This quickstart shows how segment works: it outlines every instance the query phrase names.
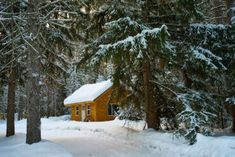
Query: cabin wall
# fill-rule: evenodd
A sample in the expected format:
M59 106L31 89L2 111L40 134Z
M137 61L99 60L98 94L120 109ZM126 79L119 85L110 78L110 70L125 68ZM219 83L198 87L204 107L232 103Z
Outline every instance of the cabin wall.
M85 104L86 109L86 117L87 121L96 121L96 104L94 103L89 103ZM87 109L87 105L89 104L91 108L91 113L89 116L87 113L88 113Z
M110 99L113 91L114 91L114 88L111 88L109 89L98 97L95 101L89 102L85 102L81 104L74 104L70 107L72 107L71 118L72 120L81 121L82 121L82 106L85 105L85 109L86 113L85 117L86 117L85 121L103 121L112 120L116 117L112 115L108 115L108 107L109 103L112 104L120 104L118 103L126 97L122 96L118 98L114 98ZM90 104L91 108L91 116L87 115L87 104ZM76 115L76 106L79 106L79 115ZM123 95L127 96L127 92L124 92Z
M81 106L77 104L75 104L71 106L71 120L80 121L81 119ZM78 115L76 115L76 106L78 106L80 111L80 114Z
M82 121L82 111L84 108L85 112L85 121L96 121L96 104L92 102L88 102L90 103L78 104L73 104L71 107L71 119L77 121ZM88 115L88 104L90 105L91 113L92 114ZM76 111L76 107L79 107L79 113L77 116ZM83 106L85 107L82 107Z
M110 100L110 99L113 89L111 88L109 89L101 95L95 100L96 104L96 121L100 121L113 120L115 117L111 115L108 115L108 104Z

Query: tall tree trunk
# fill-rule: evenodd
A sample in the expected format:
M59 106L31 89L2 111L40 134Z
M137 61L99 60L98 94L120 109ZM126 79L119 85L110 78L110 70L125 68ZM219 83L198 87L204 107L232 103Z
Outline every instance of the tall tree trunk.
M47 103L46 112L46 116L47 118L50 117L50 113L51 99L51 93L49 92L51 92L48 86L47 87Z
M235 134L235 106L233 104L231 107L230 105L231 114L232 112L232 116L233 120L232 118L233 121L232 126L232 130Z
M144 85L145 103L146 123L147 121L148 128L159 129L160 122L160 118L157 105L154 100L153 91L153 86L150 81L152 77L150 64L149 60L145 61L145 62L143 66L143 73Z
M24 96L24 92L21 86L20 88L20 97L18 109L18 120L24 119L23 118L23 112L25 109Z
M40 98L39 77L40 79L39 72L39 65L40 67L39 60L39 55L36 51L36 43L35 45L33 41L37 39L32 39L36 36L37 30L37 23L38 21L35 12L37 12L36 7L38 1L36 0L29 0L28 3L28 10L29 16L28 20L29 30L29 34L31 34L31 37L28 42L29 42L27 50L28 56L28 78L29 78L27 86L28 102L27 110L28 115L27 120L27 128L26 143L29 144L35 143L41 141L41 130L40 111Z
M14 121L15 105L15 96L16 80L16 68L13 64L14 67L11 68L10 74L8 82L8 97L7 114L7 126L6 135L7 137L11 136L15 134L15 125Z
M183 73L184 85L188 88L192 88L192 84L194 82L189 78L186 70L183 70L182 73Z
M8 89L7 112L7 126L6 135L7 137L11 136L15 134L15 96L16 84L17 70L16 63L14 60L11 65L10 72L8 80ZM12 40L15 36L14 29L14 22L11 22L11 30L10 28L11 34L11 35ZM12 13L17 13L17 11L13 8L16 6L12 5L11 8ZM13 49L15 48L15 44L14 41L11 45L11 48ZM16 57L14 55L15 51L13 51L12 54L12 58Z
M145 108L146 122L148 126L148 128L152 128L158 130L160 125L160 117L158 109L158 107L155 100L154 99L154 91L153 86L151 82L152 78L152 75L150 61L146 55L144 54L145 61L144 61L142 69L144 82L143 83L144 87L145 103ZM150 13L149 11L153 3L152 4L152 0L146 0L142 6L143 13L143 17L142 17L145 23L150 23L151 21L149 17L150 17Z
M235 8L235 1L233 0L225 0L227 12L227 22L228 24L232 24L232 17L234 17L235 15L235 11L231 8ZM232 121L233 119L232 125L233 123L232 127L232 130L235 134L235 107L233 104L230 108L230 110L232 114Z
M223 13L223 7L224 9L223 1L219 0L213 0L213 9L215 22L218 24L223 24L225 23L225 19Z

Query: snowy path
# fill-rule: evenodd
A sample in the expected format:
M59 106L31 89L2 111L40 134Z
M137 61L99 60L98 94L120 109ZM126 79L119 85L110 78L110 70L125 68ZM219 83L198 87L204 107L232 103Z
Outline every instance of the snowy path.
M156 157L156 153L152 154L146 147L143 147L143 143L136 141L132 141L133 137L138 131L131 130L120 126L111 122L96 122L92 123L74 122L69 122L70 125L63 125L59 127L56 125L58 127L51 126L51 128L46 127L48 130L43 134L43 138L51 141L62 146L75 157L134 157ZM53 128L59 129L55 132ZM63 130L66 129L66 132Z
M129 157L142 157L146 156L147 157L152 155L146 153L148 152L143 150L138 149L134 146L130 145L131 144L127 143L118 142L114 140L98 138L88 137L81 137L79 138L70 138L52 139L52 141L58 144L60 144L75 157L124 157L128 156Z

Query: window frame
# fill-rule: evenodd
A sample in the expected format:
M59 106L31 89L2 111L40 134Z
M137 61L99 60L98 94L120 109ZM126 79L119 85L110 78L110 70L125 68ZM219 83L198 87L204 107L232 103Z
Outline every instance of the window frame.
M80 110L79 106L76 106L75 109L75 115L78 116L80 115Z
M90 116L91 114L91 105L89 104L88 103L86 109L87 107L87 116Z

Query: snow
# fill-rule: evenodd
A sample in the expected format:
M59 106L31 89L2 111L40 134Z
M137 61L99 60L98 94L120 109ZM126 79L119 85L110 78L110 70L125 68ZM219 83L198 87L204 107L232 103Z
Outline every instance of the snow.
M90 156L95 157L164 157L234 157L235 151L235 136L208 137L198 134L197 139L197 143L191 146L189 146L183 138L175 138L172 133L167 133L157 132L151 129L143 130L145 123L142 121L134 122L130 121L118 120L102 122L82 122L70 121L68 116L61 116L63 117L42 118L42 135L43 141L37 144L29 145L24 144L26 127L26 120L16 121L16 129L17 135L10 138L3 137L4 132L0 132L0 147L1 157L16 157L41 156L48 157L53 156L66 157L70 157L70 154L65 152L70 152L75 157L86 157ZM0 131L5 130L5 122L0 124Z
M129 51L132 52L132 53L137 51L136 56L139 60L142 56L143 58L142 50L143 50L147 49L148 45L149 44L147 39L150 38L160 38L161 33L163 32L167 34L167 35L171 35L167 32L167 26L165 25L163 25L159 28L152 28L154 29L147 28L143 30L139 33L134 36L129 36L126 38L122 40L120 40L112 44L99 45L99 49L96 53L95 57L93 58L91 62L94 64L100 59L97 58L100 58L104 56L112 50L113 51L117 53L119 51L115 51L118 49L123 48L124 52L126 50L136 50L134 51ZM166 42L164 43L164 47L168 48L172 48L172 46L170 46L170 43Z
M231 7L230 10L231 13L232 11L233 15L231 18L231 22L233 26L235 23L235 14L234 16L235 11L235 7Z
M212 52L208 50L201 47L191 47L191 49L193 53L194 57L205 62L206 64L210 66L214 69L218 69L218 68L213 62L214 60L218 62L223 69L226 70L226 68L221 62L222 58L213 54Z
M177 100L184 105L184 110L177 114L178 120L180 122L183 124L186 124L186 129L188 127L186 130L188 133L197 127L201 128L201 126L206 126L207 122L210 120L212 120L218 116L212 112L211 111L215 110L216 104L216 102L212 99L208 93L201 93L197 91L192 90L185 93L177 93ZM183 125L182 124L182 128L185 129L185 126ZM186 137L187 137L187 133L183 135ZM194 108L196 104L198 108ZM194 136L196 133L195 131Z
M225 101L233 105L235 105L235 96L227 98L226 99Z
M26 144L25 141L26 137L24 133L18 133L15 136L11 137L1 137L4 135L0 135L0 147L1 157L16 157L14 156L21 157L32 157L30 156L37 157L41 157L43 153L43 157L72 157L71 153L69 153L61 146L57 144L44 140L38 143L30 145Z
M105 81L93 84L88 84L84 85L78 89L71 95L67 97L64 101L64 104L67 105L75 103L78 103L92 101L94 100L108 89L111 87L112 87L113 83L112 84L111 80L106 80L108 81Z
M167 30L167 26L166 25L162 25L161 28L147 29L142 30L142 32L137 34L136 36L128 36L126 39L122 40L119 41L111 45L112 44L102 45L100 46L101 50L103 48L109 49L108 48L112 47L113 49L117 49L115 48L122 46L120 45L124 45L125 49L126 49L130 46L131 46L133 50L134 49L137 47L136 43L140 43L142 45L139 47L143 47L143 49L146 49L147 47L147 39L146 41L147 36L152 36L157 37L162 30ZM100 51L97 52L100 53ZM141 42L138 42L139 41Z
M222 30L226 29L226 26L222 24L211 24L197 23L192 23L194 24L190 24L190 27L198 28L199 30L199 28L210 29L218 29Z
M114 29L115 28L119 30L122 30L122 27L123 23L126 25L130 26L134 28L143 29L147 29L147 27L138 23L135 21L131 20L131 18L129 17L123 17L125 18L120 18L120 19L109 22L105 24L105 28L108 29L112 29L110 28Z
M234 26L235 22L235 16L231 17L231 22Z

